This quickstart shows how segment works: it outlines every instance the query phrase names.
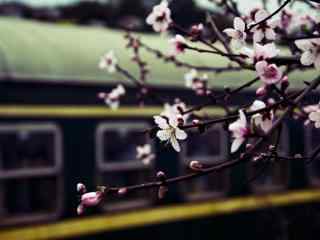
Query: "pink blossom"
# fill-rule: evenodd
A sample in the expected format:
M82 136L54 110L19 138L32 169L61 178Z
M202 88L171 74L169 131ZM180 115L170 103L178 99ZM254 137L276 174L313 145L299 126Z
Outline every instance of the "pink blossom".
M246 138L250 131L247 125L247 120L245 115L243 111L241 110L239 110L239 119L231 124L229 126L229 131L233 132L232 133L233 140L231 148L231 153L233 153L237 151L241 145L245 142Z
M168 2L164 0L158 5L154 6L152 11L148 16L146 20L146 23L153 26L154 31L159 32L165 32L169 28L170 24L172 21L171 16L171 12L169 8L168 7Z
M172 50L171 52L173 56L174 54L174 56L184 52L186 46L186 42L185 38L181 35L177 34L174 38L170 39L169 42L172 46Z
M282 76L282 71L274 64L269 64L268 62L264 61L260 61L255 64L255 68L259 77L266 85L275 84L279 82L281 80Z

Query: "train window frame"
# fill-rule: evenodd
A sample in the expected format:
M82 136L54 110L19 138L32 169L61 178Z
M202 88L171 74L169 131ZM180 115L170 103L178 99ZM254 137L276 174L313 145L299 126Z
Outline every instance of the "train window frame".
M254 181L249 184L251 189L253 193L258 194L263 194L273 192L277 192L286 190L288 188L290 177L290 162L286 161L285 164L287 164L286 180L283 183L279 184L270 183L264 184L259 184ZM290 133L288 125L288 123L284 123L282 126L281 141L285 142L289 140L290 138ZM279 152L280 155L284 155L286 156L290 154L290 144L286 144L285 149L281 149L283 150ZM255 163L251 162L250 162L247 168L247 175L250 176L250 171L252 171L252 165L250 165Z
M308 124L307 126L304 126L304 131L303 129L304 135L304 152L305 156L308 156L308 152L309 154L313 151L312 144L312 130L316 129L314 128L316 127L312 124ZM320 185L320 172L318 177L311 173L311 169L310 169L313 165L314 163L310 162L312 163L306 165L306 171L309 182L311 186L315 187L319 187ZM320 129L317 129L319 132L320 135Z
M189 165L191 161L199 161L204 164L217 164L224 161L230 156L229 149L229 133L220 125L216 125L211 127L208 131L213 131L218 129L221 137L220 142L220 149L221 151L219 155L209 156L203 157L205 156L197 157L196 156L190 157L187 156L187 147L188 149L187 143L183 143L183 148L180 154L180 167L183 174L186 174L188 171ZM186 201L202 201L212 199L216 199L221 198L226 196L230 188L230 171L228 170L223 171L226 175L226 188L222 191L202 191L194 193L188 191L186 185L182 186L182 193Z
M1 221L0 226L6 226L16 224L27 224L32 222L51 221L60 217L63 211L64 194L63 177L63 138L61 129L57 124L50 122L41 123L37 122L21 122L17 123L0 123L0 132L8 132L27 131L28 133L45 132L53 133L54 139L54 144L53 149L54 155L53 160L54 162L53 166L39 167L31 167L6 170L0 168L0 205L3 209L4 199L3 182L10 180L21 180L21 181L40 178L53 177L56 179L56 194L58 195L55 209L51 211L43 211L39 213L23 213L10 216L5 216L4 211L0 213L0 217Z
M117 172L136 171L145 170L154 171L155 161L154 159L150 164L146 165L139 160L134 160L122 162L118 163L105 161L104 157L103 146L104 146L103 141L104 137L103 135L106 130L115 129L125 129L122 131L137 130L144 130L150 128L150 124L145 120L141 120L140 122L134 123L126 121L122 121L117 123L107 122L102 122L97 125L95 137L96 145L95 143L96 153L96 168L97 174L95 179L96 183L99 183L104 173L112 172L111 173ZM137 208L146 207L151 205L154 199L150 198L151 199L143 199L125 200L121 202L117 203L113 203L103 204L101 208L106 212L110 212L126 210ZM149 144L151 144L153 150L155 150L154 142L150 141ZM131 158L135 159L135 155Z

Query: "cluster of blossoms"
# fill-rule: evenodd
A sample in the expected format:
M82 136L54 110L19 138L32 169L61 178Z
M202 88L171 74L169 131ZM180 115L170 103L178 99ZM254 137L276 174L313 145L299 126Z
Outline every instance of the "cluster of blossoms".
M180 140L186 140L188 136L185 130L191 128L197 128L201 134L214 124L224 123L228 130L232 135L231 153L236 153L244 143L252 138L263 140L271 135L280 125L282 119L286 116L295 114L294 108L297 107L306 124L312 122L316 128L320 128L320 104L307 106L301 109L297 99L302 99L305 92L313 90L313 84L317 79L311 83L305 82L306 87L304 92L297 97L286 90L289 85L287 74L296 67L313 66L318 70L320 69L320 20L310 15L299 15L284 8L290 1L286 1L272 14L261 8L254 9L246 16L241 16L238 11L231 12L234 17L233 22L233 28L226 28L221 32L215 25L212 19L208 21L216 35L216 41L220 41L222 45L218 46L202 36L205 32L202 24L193 25L189 30L185 30L180 27L172 20L168 2L163 0L159 5L155 6L145 22L152 27L154 31L163 33L172 28L179 33L169 40L169 45L171 49L169 56L156 49L152 49L137 38L130 38L130 34L126 35L130 40L129 46L134 50L134 60L140 68L140 78L137 79L127 71L120 67L113 51L106 53L100 60L99 67L111 73L117 72L122 74L132 81L139 88L143 97L150 97L158 103L164 104L164 110L153 118L156 125L151 131L156 131L156 136L160 141L172 146L175 151L181 152ZM197 95L210 98L209 104L203 104L187 109L183 102L177 101L172 105L166 103L152 92L152 87L147 85L145 77L148 71L145 67L146 63L140 59L139 52L140 47L167 61L191 70L184 75L186 87L192 89ZM208 88L208 79L206 74L201 75L197 72L209 69L215 72L221 72L220 68L212 68L205 66L197 66L177 60L176 56L184 53L188 50L216 54L227 58L241 68L255 71L257 78L233 90L226 87L221 95L214 96ZM238 115L229 115L220 119L208 119L197 115L195 111L214 103L218 103L222 99L227 100L234 94L249 86L260 79L262 83L256 92L257 97L262 97L261 100L255 100L251 105L239 106ZM98 187L96 192L87 192L85 185L78 183L77 190L80 195L80 202L77 209L78 214L82 214L86 207L91 207L99 205L107 193L117 192L120 196L132 189L138 189L139 186L116 188ZM119 85L109 93L99 93L99 97L112 109L118 109L120 99L126 92L123 85ZM150 164L156 157L149 143L136 148L136 158L146 165ZM157 181L151 185L158 187L158 198L163 198L168 190L168 181L164 172L160 171L157 174ZM291 40L290 49L293 56L279 57L280 51L274 43L289 39L297 32L299 33ZM248 144L245 153L254 161L260 158L264 153L261 153L258 158L255 151L250 153L248 149L256 151L261 141L254 145ZM207 167L198 161L190 161L189 168L196 172L201 172ZM285 113L275 121L275 111L285 109ZM214 0L218 5L227 7L227 0ZM274 94L276 100L265 101L268 93ZM216 166L206 168L203 174L214 172ZM275 145L270 145L268 152L277 154ZM170 183L175 182L189 176L170 178ZM191 124L187 125L187 121L191 114L194 118ZM220 165L221 169L231 162L227 160ZM233 66L229 65L224 70L234 70ZM281 15L279 19L274 20L273 16L277 14ZM231 113L229 106L224 106L227 113ZM199 42L199 45L193 46L193 42ZM201 44L205 44L206 48L200 48ZM286 63L286 57L292 62ZM236 161L242 160L240 156ZM300 58L299 64L296 57ZM246 44L251 41L252 45ZM147 185L142 184L141 188Z
M208 90L208 76L205 74L202 75L204 76L199 76L197 70L195 69L191 69L189 72L184 75L185 82L185 86L194 90L197 95L205 95L210 94L210 90Z
M137 153L137 156L136 154L137 159L139 159L144 165L148 165L155 159L155 155L152 151L152 148L150 144L144 144L146 145L139 146L138 145L136 149Z
M239 148L247 139L250 135L259 134L263 134L267 133L272 128L272 124L274 116L273 111L267 111L264 113L256 113L252 115L250 120L250 124L248 123L247 118L243 110L239 110L239 119L229 125L229 129L232 133L233 140L231 148L232 153L236 152ZM264 102L259 100L255 100L249 109L251 113L265 108L266 108L266 104Z
M113 110L115 110L119 108L120 100L121 97L125 95L126 91L123 85L119 84L116 88L112 89L110 93L106 93L102 92L98 94L99 99L103 99L106 104Z

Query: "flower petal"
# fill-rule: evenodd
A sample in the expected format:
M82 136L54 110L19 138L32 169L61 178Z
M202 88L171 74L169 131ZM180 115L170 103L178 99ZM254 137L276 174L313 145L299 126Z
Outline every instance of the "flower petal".
M170 139L171 144L175 151L176 150L178 152L182 151L181 150L180 146L177 140L173 135Z
M236 152L245 140L244 138L235 138L232 143L231 148L231 153L232 153Z
M154 116L154 120L156 124L157 124L160 129L168 129L169 127L169 126L166 119L160 116Z
M308 66L315 62L316 57L315 54L310 51L306 51L301 55L301 59L300 57L301 64Z
M183 140L187 138L187 135L185 131L178 128L176 128L175 131L176 138L180 140Z
M240 31L243 32L245 31L245 22L241 19L243 18L237 17L235 17L234 20L234 27L235 29Z
M171 135L171 131L169 130L159 130L156 135L157 135L158 138L162 141L166 141L170 139Z

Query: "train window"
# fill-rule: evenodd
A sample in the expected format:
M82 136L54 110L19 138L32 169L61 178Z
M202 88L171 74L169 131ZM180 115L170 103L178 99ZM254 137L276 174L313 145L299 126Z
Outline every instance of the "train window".
M146 123L138 123L134 124L130 123L121 123L117 124L111 123L103 123L98 126L96 134L96 145L97 149L96 153L97 159L97 172L98 170L97 180L98 184L119 186L123 186L142 183L147 181L151 176L153 169L153 162L147 165L136 159L136 148L138 145L151 144L148 136L142 132L149 127ZM103 208L105 211L124 209L148 205L152 200L145 197L151 195L141 191L134 193L130 193L124 198L110 198Z
M287 187L289 176L289 162L287 161L272 162L274 163L266 162L256 162L258 163L250 162L248 170L248 177L252 190L257 193L261 192L261 193L269 191L278 191L283 189ZM278 153L283 156L288 156L289 152L289 142L288 144L289 138L288 128L285 124L282 129L280 140L278 148L279 148ZM267 145L271 144L269 141Z
M62 170L62 141L61 133L55 125L51 124L4 124L0 125L0 221L0 225L17 224L32 221L39 221L52 219L58 216L61 212L62 200Z
M317 147L320 141L320 129L314 127L314 125L310 124L309 125L305 127L305 155L307 156L311 155L313 150ZM320 184L320 160L318 157L317 159L312 161L311 163L306 165L308 174L310 178L311 184L319 186Z
M192 131L188 132L189 137L186 141L184 150L181 159L181 163L184 173L192 172L189 168L189 163L194 160L199 161L204 164L212 165L225 160L228 155L228 136L226 131L220 126L213 127L203 134L200 134L196 131ZM229 176L228 171L223 171L218 173L213 173L207 176L192 180L184 190L186 198L190 200L199 200L223 195L227 192L229 183Z

